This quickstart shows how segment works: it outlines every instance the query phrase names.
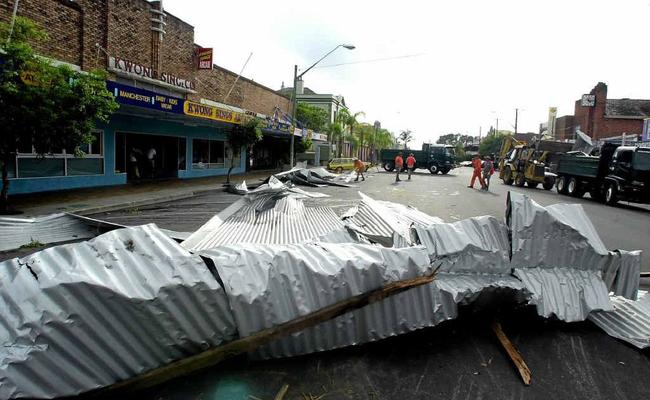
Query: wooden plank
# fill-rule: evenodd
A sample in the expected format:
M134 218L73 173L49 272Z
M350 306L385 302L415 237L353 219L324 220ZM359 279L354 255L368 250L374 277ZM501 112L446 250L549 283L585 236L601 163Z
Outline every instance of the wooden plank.
M274 399L275 400L283 400L289 388L289 386L288 384L284 384L276 395Z
M282 324L262 330L250 336L238 339L187 358L173 362L165 366L151 370L141 375L119 382L108 387L94 392L98 395L107 395L109 390L113 396L116 392L125 391L131 391L151 387L175 378L187 375L212 366L226 359L252 351L261 346L279 338L295 333L379 301L412 288L432 282L437 270L426 276L394 282L372 291L358 295Z
M523 358L515 347L503 331L500 323L495 321L492 325L493 330L500 342L503 347L506 351L512 361L515 365L519 372L525 385L530 385L531 379L531 372L525 362Z

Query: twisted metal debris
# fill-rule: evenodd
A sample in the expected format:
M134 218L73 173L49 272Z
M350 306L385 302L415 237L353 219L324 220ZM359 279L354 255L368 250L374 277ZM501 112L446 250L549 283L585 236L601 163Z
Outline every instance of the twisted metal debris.
M50 248L27 257L0 263L0 384L0 398L30 397L47 398L72 395L109 385L198 352L305 315L332 304L401 279L427 275L434 267L439 271L434 281L263 346L256 354L261 357L292 356L369 342L440 324L457 316L459 305L473 302L480 295L515 294L518 301L534 305L539 315L567 321L591 320L611 335L643 348L650 343L650 313L647 294L637 300L641 252L607 251L581 207L573 205L540 206L526 196L514 193L509 194L505 223L489 215L448 223L399 203L381 202L361 194L361 203L339 219L329 207L307 207L301 199L316 196L273 179L251 192L242 186L246 196L217 215L179 245L153 225L115 230L89 241Z

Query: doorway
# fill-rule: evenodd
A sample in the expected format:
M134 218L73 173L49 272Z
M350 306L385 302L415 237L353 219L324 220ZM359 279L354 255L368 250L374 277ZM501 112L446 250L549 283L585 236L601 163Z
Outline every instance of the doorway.
M116 132L116 170L127 174L127 181L134 182L173 178L178 177L178 171L185 169L186 162L185 157L186 146L184 138L168 136L130 133Z

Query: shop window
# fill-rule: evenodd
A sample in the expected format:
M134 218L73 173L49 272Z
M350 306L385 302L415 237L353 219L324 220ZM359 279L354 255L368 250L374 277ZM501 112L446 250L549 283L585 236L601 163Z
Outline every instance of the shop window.
M67 175L73 176L82 175L95 175L103 173L103 158L93 158L86 157L82 158L71 158L67 159Z
M87 153L82 157L75 157L74 150L69 150L58 149L47 155L43 156L39 156L35 154L33 148L28 151L26 146L19 147L17 158L17 170L14 170L14 177L21 178L46 177L88 175L104 174L103 141L103 136L101 131L93 132L94 139L91 143L81 146L81 150Z
M225 151L224 142L220 141L201 139L193 139L193 168L201 169L202 168L225 168Z
M44 177L65 176L65 158L58 158L44 157L45 158L32 157L28 158L18 158L18 173L20 178Z

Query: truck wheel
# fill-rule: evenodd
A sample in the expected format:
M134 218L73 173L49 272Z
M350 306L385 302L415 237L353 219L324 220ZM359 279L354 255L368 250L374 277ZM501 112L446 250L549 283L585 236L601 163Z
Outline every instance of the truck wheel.
M438 172L438 166L436 164L432 164L429 168L430 173L433 174L437 174Z
M566 194L567 187L567 180L565 176L560 176L557 181L557 192L561 194Z
M388 161L389 162L384 163L383 168L388 172L389 172L393 171L394 167L392 162Z
M575 177L571 177L568 182L567 187L567 192L570 196L578 198L580 198L584 195L584 191L580 186L580 184Z
M553 178L546 178L543 184L544 191L545 190L551 190L555 184L555 179Z
M523 173L518 173L515 179L515 184L516 186L523 187L526 181Z
M506 168L505 166L503 181L506 185L512 185L513 181L513 176L511 168L507 166Z
M615 184L610 182L607 186L605 193L605 197L604 199L606 204L609 205L613 206L614 205L618 202L618 198L617 189Z
M537 188L538 184L539 184L538 182L528 181L527 184L528 187L533 189Z

